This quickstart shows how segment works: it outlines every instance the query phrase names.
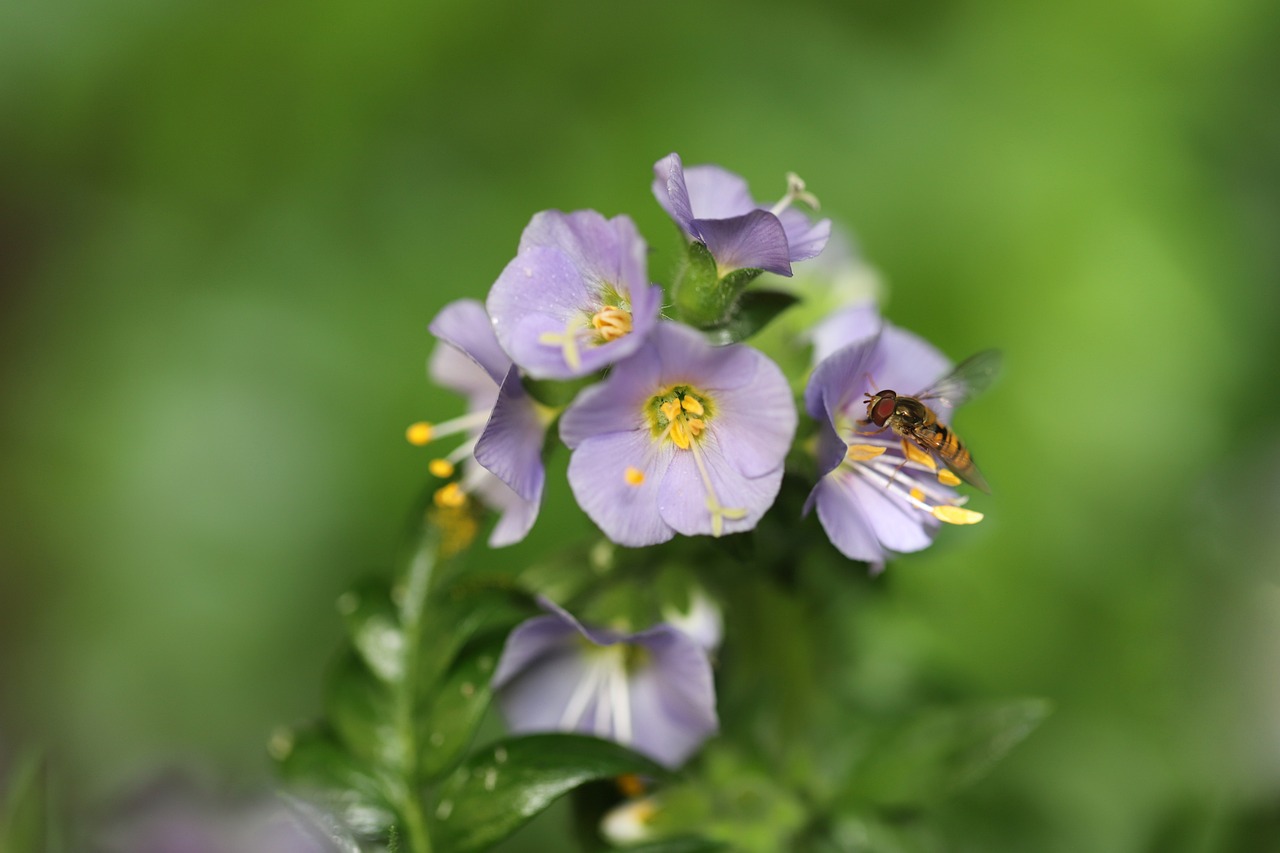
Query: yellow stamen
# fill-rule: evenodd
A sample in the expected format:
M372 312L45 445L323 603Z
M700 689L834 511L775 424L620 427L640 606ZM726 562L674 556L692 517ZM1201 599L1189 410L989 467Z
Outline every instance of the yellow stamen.
M681 413L681 406L679 402L675 400L668 400L661 405L660 410L665 417L670 421L675 421Z
M853 462L859 462L868 461L884 454L887 448L883 446L879 446L864 444L854 444L848 446L846 457Z
M449 460L442 458L437 458L430 461L428 465L429 472L434 476L442 479L451 477L455 471L455 467Z
M408 442L416 446L424 446L432 441L433 429L431 424L427 422L418 422L409 426L406 431L406 438Z
M961 525L968 524L974 524L982 520L984 516L979 512L952 505L942 505L932 508L932 514L942 522Z
M704 431L706 422L699 418L689 418L686 421L689 432L691 436L696 437Z
M615 340L624 336L632 331L632 317L631 313L615 306L605 306L591 318L591 323L603 341L607 342Z
M701 402L688 394L681 399L681 409L694 415L700 416L704 414L705 410Z
M902 444L904 453L909 460L923 465L930 470L936 470L936 463L931 454L926 452L905 439Z
M639 486L643 484L645 480L645 476L643 472L632 466L628 466L624 472L625 481L632 486Z
M962 482L961 479L948 469L939 469L937 475L938 481L943 484L949 486L957 486Z
M915 500L923 502L925 497L924 492L917 487L910 489L909 493Z
M468 502L466 494L457 483L450 483L435 491L433 501L436 506L443 508L460 508Z
M686 450L690 449L692 437L689 426L684 419L676 419L671 421L669 433L670 437L674 444L681 449Z

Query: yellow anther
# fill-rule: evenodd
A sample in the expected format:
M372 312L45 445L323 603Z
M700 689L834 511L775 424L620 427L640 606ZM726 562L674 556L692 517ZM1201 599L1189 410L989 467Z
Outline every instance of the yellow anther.
M683 410L694 415L700 416L704 414L705 410L701 402L692 396L686 395L681 400L681 406Z
M887 448L883 446L879 446L864 444L854 444L848 446L846 455L849 460L853 462L859 462L868 461L884 454Z
M915 445L908 441L904 440L902 445L904 453L909 460L923 465L930 470L936 470L936 463L931 454L926 452Z
M668 400L661 405L660 410L665 417L670 421L675 421L681 413L681 407L679 402L675 400Z
M940 505L932 508L932 514L942 522L961 525L968 524L974 524L984 519L982 513L956 506L948 505Z
M706 422L699 418L688 418L686 421L690 435L696 437L704 431Z
M672 441L681 449L689 450L691 443L691 436L687 423L682 419L676 419L671 422L669 435Z
M429 472L434 476L442 479L451 477L455 471L455 467L449 460L441 458L437 458L430 461L428 465Z
M631 313L615 306L607 306L591 317L591 324L596 330L602 341L607 342L615 340L624 336L632 331L632 317Z
M436 506L443 508L459 508L467 504L467 495L457 483L450 483L435 491L433 501Z
M923 491L917 487L913 487L909 493L911 497L918 501L924 502L925 495Z
M961 483L961 479L948 469L939 469L937 475L938 481L944 485L951 486L956 486Z
M632 486L640 486L645 480L645 476L643 472L632 466L628 466L624 472L625 481Z
M433 429L431 424L427 422L418 422L409 426L406 431L406 438L408 442L416 446L423 446L427 444L432 440L433 434Z

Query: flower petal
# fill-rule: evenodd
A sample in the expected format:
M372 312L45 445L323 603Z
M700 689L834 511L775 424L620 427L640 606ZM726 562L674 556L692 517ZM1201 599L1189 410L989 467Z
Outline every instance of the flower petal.
M779 219L770 212L756 209L742 215L724 219L697 219L694 224L701 238L714 258L718 269L722 275L732 270L748 268L761 269L785 276L792 276L787 236Z
M512 365L503 381L491 415L477 442L474 453L478 462L501 479L525 500L540 502L545 478L542 455L546 426L536 410L534 402L523 388L518 369Z
M888 488L870 482L856 475L843 478L838 473L830 477L847 480L847 485L842 484L861 517L884 547L893 551L904 553L922 550L932 542L938 524L930 516L910 505L902 498L894 495Z
M500 384L511 362L496 339L485 307L478 300L462 299L447 304L430 323L429 329L432 334L461 352L485 370L495 384ZM455 390L462 390L453 385L447 384L443 378L437 378L441 383Z
M727 389L717 389L715 393L716 414L707 428L716 434L720 446L740 473L749 478L759 477L775 469L781 464L790 448L797 425L797 414L790 387L780 368L768 357L748 346L740 349L756 362L751 371L751 381L745 385Z
M817 257L826 246L831 234L831 220L826 218L813 223L806 214L794 208L789 208L777 215L786 234L789 250L789 258L792 263Z
M559 656L563 651L571 649L570 643L579 630L576 620L566 620L558 608L547 615L534 617L521 623L508 636L500 659L492 677L492 684L495 689L503 687L522 672L542 658Z
M884 324L874 303L869 301L844 308L831 314L812 329L809 336L813 343L813 363L817 365L840 348L851 344L863 342L877 335Z
M700 239L694 230L693 221L694 217L681 159L678 154L672 153L655 163L654 170L655 176L652 186L653 193L660 205L677 223L686 234L694 239Z
M588 437L577 445L569 461L568 480L578 504L612 541L625 546L638 547L666 541L673 537L673 531L660 515L658 503L659 488L665 481L675 448L669 443L659 446L647 428ZM628 468L634 468L641 476L638 483L628 476Z
M768 360L756 350L745 345L713 346L697 331L681 323L665 322L659 324L652 334L651 339L659 354L661 370L657 385L650 393L656 394L667 386L684 383L696 386L714 395L751 384L761 364Z
M536 213L522 234L519 252L536 248L553 249L565 254L584 279L594 288L602 284L627 287L647 284L647 247L632 220L623 214L609 220L594 210L585 210L566 213L552 210Z
M500 514L488 541L489 547L498 548L517 543L525 538L535 522L540 510L540 500L526 500L500 479L478 463L470 462L464 470L462 485L464 491L476 494L484 504Z
M493 405L499 388L488 372L476 361L443 339L434 347L428 362L428 375L437 384L463 395L468 399L467 410L471 412L485 411Z
M634 642L649 650L652 657L649 665L634 674L629 687L633 732L632 747L671 768L679 766L718 729L713 678L706 652L694 641L671 626L663 624L636 636Z
M631 357L615 365L606 379L581 391L561 417L559 427L560 437L569 448L573 449L590 437L610 433L649 429L644 419L643 408L659 387L661 364L657 348L653 345L644 347Z
M718 506L741 515L736 518L723 515L719 534L723 535L752 529L772 503L780 488L783 471L781 458L774 470L756 478L747 478L727 459L714 433L707 431L697 449ZM712 535L716 533L712 512L708 505L710 496L693 451L677 451L674 456L661 484L658 507L663 521L682 535Z
M861 509L853 495L848 477L829 476L823 478L815 487L813 496L819 520L831 541L844 555L853 559L871 562L883 561L886 556L885 549L862 516Z
M559 346L542 342L542 334L560 335L575 332L585 324L593 294L586 281L567 254L557 249L536 247L523 248L504 269L490 290L486 303L498 341L511 360L531 374L540 378L568 378L577 374ZM571 322L577 325L570 330Z
M758 207L750 193L747 181L733 172L712 164L689 166L683 173L694 217L698 219L726 219L744 214Z

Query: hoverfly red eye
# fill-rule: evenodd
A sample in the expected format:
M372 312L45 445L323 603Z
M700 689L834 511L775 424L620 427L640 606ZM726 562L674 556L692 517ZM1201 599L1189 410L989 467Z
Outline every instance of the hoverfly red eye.
M893 397L881 397L874 406L873 417L877 422L882 424L885 421L893 414L896 402Z

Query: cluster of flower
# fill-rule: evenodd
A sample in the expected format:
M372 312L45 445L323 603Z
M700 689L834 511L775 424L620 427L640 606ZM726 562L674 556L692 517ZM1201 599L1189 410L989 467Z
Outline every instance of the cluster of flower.
M456 479L435 493L438 505L462 505L472 495L501 514L489 543L496 547L521 540L536 520L544 485L543 446L552 423L571 452L567 478L579 505L612 542L633 548L665 542L677 534L718 536L752 530L778 494L799 421L790 382L772 358L743 343L714 344L705 333L733 315L735 295L762 271L790 277L793 263L817 257L829 241L830 220L813 221L794 203L817 204L794 175L782 200L768 208L755 203L743 178L712 165L685 168L673 153L655 164L654 195L687 237L690 254L705 260L705 283L668 296L646 274L647 247L628 216L607 218L593 211L538 213L524 230L516 256L493 284L485 303L462 299L445 307L429 327L442 344L431 357L430 376L467 397L469 414L448 422L410 426L409 441L420 445L454 432L468 436L450 455L431 461L434 475ZM845 305L811 330L813 366L804 395L804 410L817 423L816 482L808 502L838 550L879 570L890 553L917 551L929 545L941 522L972 523L982 516L961 508L957 477L892 432L868 423L867 397L880 388L922 389L949 371L949 361L926 341L883 321L873 303ZM720 631L704 629L714 606L704 603L696 635L666 623L635 634L588 628L548 601L548 612L514 630L493 681L515 731L577 730L617 740L670 765L680 764L717 727L709 657ZM583 385L562 412L539 400L529 389L546 380L575 380ZM950 412L941 404L936 411L944 423Z

